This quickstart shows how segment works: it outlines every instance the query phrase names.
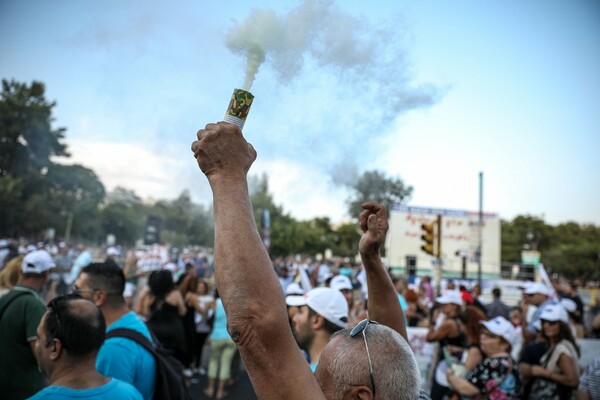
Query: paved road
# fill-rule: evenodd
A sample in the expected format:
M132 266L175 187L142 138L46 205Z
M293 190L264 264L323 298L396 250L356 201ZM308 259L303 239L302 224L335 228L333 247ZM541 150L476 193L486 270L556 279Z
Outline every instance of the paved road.
M225 399L230 400L256 400L257 398L254 392L247 374L242 365L235 379L235 384L227 389L228 394ZM192 385L189 389L191 395L193 399L197 399L204 400L209 398L203 394L203 390L207 387L207 377L205 376L194 375L192 379ZM217 397L213 397L214 400Z

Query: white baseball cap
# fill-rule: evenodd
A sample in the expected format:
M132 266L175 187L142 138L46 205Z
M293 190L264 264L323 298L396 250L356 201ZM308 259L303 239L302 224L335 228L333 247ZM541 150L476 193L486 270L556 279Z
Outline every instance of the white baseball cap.
M548 296L550 294L550 290L547 285L537 282L533 282L535 283L530 284L524 289L524 293L529 295L538 294L538 293L544 295Z
M116 247L112 246L107 248L106 253L107 256L118 256L120 252L119 251Z
M461 306L463 305L463 300L460 292L455 290L450 290L452 291L448 291L443 295L441 296L436 298L436 302L440 304L455 304Z
M339 290L330 288L316 288L311 290L302 296L289 296L285 299L288 306L307 306L332 323L343 328L347 327L348 315L349 311L347 303L343 295Z
M286 296L295 295L299 295L301 296L305 294L305 292L299 284L295 282L291 282L286 288Z
M344 290L346 289L351 290L353 289L352 284L350 280L347 276L343 275L337 275L332 278L330 282L330 287L337 290Z
M502 316L499 316L487 321L480 320L479 322L489 330L493 334L501 337L509 343L511 343L515 340L516 330L512 323Z
M21 268L23 273L27 273L40 274L55 267L55 263L49 253L45 250L37 250L27 253L23 259Z
M562 305L558 304L553 304L549 305L545 305L540 316L540 320L544 321L561 321L565 323L569 322L567 311Z
M564 298L560 300L560 305L561 305L565 308L567 312L571 313L575 313L577 310L577 304L573 300L566 298Z

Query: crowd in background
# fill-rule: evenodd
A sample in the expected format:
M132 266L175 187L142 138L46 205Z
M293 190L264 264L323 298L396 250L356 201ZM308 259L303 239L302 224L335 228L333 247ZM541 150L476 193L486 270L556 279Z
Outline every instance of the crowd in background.
M567 282L554 282L553 289L541 283L522 282L522 299L516 304L507 305L503 300L500 288L492 287L486 302L482 297L482 288L478 283L457 285L451 280L445 280L438 297L430 277L424 276L409 283L403 276L391 276L408 326L428 328L427 341L439 345L434 358L430 386L432 399L459 398L479 398L483 392L490 398L568 399L576 395L580 398L600 398L600 359L596 358L585 370L579 365L580 351L576 339L586 337L600 338L600 299L587 311L592 313L591 324L586 324L584 304L575 286ZM227 387L234 384L240 361L235 345L228 333L226 315L213 281L213 268L209 255L185 249L180 252L169 252L169 259L153 271L140 271L138 253L114 247L92 251L81 245L71 247L63 243L55 244L19 245L3 241L0 247L0 297L16 287L23 272L23 259L29 253L43 249L52 255L54 266L40 291L43 302L50 302L54 297L71 293L81 271L95 260L120 266L127 281L123 295L129 308L142 318L159 341L174 354L184 367L184 375L192 381L199 375L208 375L208 385L204 391L206 397L220 399L227 396ZM330 287L341 291L348 304L348 323L350 327L367 317L368 296L365 273L361 265L350 259L318 260L291 257L272 260L284 294L291 296L302 295L316 287ZM287 306L292 327L296 307Z

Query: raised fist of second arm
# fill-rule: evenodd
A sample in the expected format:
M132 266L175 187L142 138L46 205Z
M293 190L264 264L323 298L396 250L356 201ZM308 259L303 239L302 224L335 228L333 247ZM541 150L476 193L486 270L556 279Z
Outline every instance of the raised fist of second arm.
M360 227L363 233L359 243L359 250L362 256L368 256L379 255L381 248L384 244L386 235L389 227L385 208L381 204L374 202L368 202L361 205L364 210L359 216L359 221Z
M193 142L191 148L200 168L210 181L216 178L223 177L245 177L250 167L256 158L257 154L253 146L246 141L242 134L241 130L235 125L225 122L209 123L197 133L197 140Z

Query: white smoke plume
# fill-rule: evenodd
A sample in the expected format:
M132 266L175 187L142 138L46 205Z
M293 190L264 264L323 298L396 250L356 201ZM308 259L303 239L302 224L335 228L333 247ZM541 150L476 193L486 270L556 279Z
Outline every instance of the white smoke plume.
M360 85L360 92L377 97L385 116L394 116L403 111L433 104L437 95L436 89L430 86L412 87L408 75L408 65L402 45L404 28L400 19L374 27L365 20L345 12L331 1L319 0L305 0L296 7L281 16L270 10L255 10L244 22L235 24L227 34L226 45L235 54L245 58L247 67L243 88L249 91L261 65L266 62L275 71L281 83L287 83L301 72L305 62L309 61L317 67L335 73L340 79Z

